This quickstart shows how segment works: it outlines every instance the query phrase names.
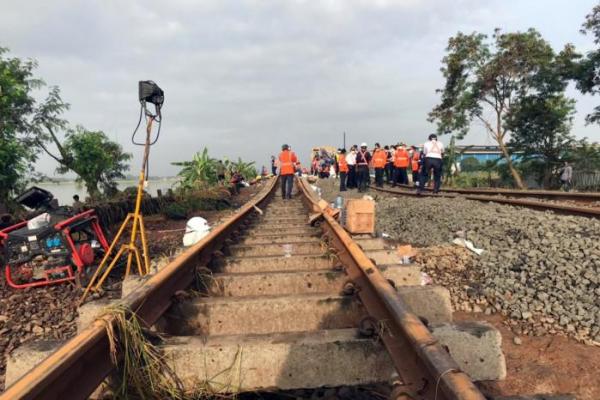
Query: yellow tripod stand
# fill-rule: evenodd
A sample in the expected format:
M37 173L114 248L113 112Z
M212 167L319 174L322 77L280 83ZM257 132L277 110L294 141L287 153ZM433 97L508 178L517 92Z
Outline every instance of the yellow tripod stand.
M80 302L81 305L91 290L99 290L111 271L123 255L127 252L127 261L125 273L125 277L129 276L134 255L138 272L140 276L147 275L150 271L150 266L147 243L146 233L143 220L143 216L140 211L145 179L145 172L147 167L150 145L150 136L155 116L149 115L146 130L146 137L143 161L139 177L137 193L134 212L128 214L94 274L85 290ZM122 244L112 261L107 266L107 262L118 243L129 222L132 223L130 240L129 244ZM142 246L142 255L136 245L138 233Z

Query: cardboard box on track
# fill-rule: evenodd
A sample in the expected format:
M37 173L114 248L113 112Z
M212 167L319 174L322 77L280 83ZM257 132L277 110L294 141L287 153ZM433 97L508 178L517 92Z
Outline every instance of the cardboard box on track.
M347 231L353 234L372 234L375 230L375 202L371 200L359 199L348 199L346 202L346 222L345 227Z

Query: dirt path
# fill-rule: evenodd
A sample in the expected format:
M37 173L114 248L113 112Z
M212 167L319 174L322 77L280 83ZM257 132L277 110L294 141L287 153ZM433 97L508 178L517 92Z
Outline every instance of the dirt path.
M492 324L501 332L503 340L502 347L506 358L507 368L507 377L505 381L491 382L483 382L479 385L485 393L491 395L520 395L537 393L550 394L574 394L578 400L600 400L600 378L597 373L600 369L600 348L579 343L573 339L557 335L531 336L518 336L522 343L518 345L512 340L515 336L507 326L503 317L499 315L488 316L481 313L473 313L457 312L453 315L457 321L464 320L484 320Z

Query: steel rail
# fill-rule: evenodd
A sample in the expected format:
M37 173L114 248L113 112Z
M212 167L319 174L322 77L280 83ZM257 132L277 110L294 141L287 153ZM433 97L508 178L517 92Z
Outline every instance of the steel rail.
M108 314L101 319L95 321L32 369L0 395L0 400L32 399L57 400L85 399L95 390L114 368L110 355L106 324L115 324L115 318ZM232 216L203 239L174 260L119 303L136 314L140 321L147 326L154 324L170 305L174 294L178 291L186 288L193 282L195 268L207 262L215 251L220 250L225 244L225 240L238 229L241 223L255 211L255 206L260 207L267 201L274 192L276 179L272 178L256 197L244 205Z
M374 264L335 219L323 212L323 223L321 225L334 248L338 251L337 255L344 266L351 281L356 286L359 297L373 321L402 381L397 399L458 400L485 400L484 396L476 387L468 376L459 367L419 318L413 314L395 290L379 271ZM304 178L298 181L308 207L315 213L321 212L314 194Z
M524 190L493 188L444 188L440 190L443 193L453 193L471 195L487 195L491 196L500 195L510 197L526 197L553 200L560 200L573 201L585 203L594 202L600 202L600 193L596 192L566 192L550 190ZM400 187L414 190L414 187L409 185L399 185ZM425 191L431 192L432 188L425 188Z
M463 195L459 198L483 202L492 202L500 204L510 205L524 207L534 209L541 211L552 211L560 214L581 216L593 218L600 218L600 208L583 207L531 200L506 198L495 196L469 195ZM413 191L396 190L387 188L380 188L372 186L374 190L386 193L408 196L419 196ZM421 193L420 196L440 197L455 198L459 196L441 192L440 194Z

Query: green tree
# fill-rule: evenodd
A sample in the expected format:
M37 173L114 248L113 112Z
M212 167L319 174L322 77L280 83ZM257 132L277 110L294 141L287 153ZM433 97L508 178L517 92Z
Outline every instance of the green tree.
M173 162L170 164L182 167L182 168L178 175L180 178L180 186L185 189L191 189L196 187L199 185L209 185L216 184L217 180L216 167L217 160L209 156L207 148L204 148L202 152L197 152L193 157L191 161Z
M590 143L584 138L575 143L567 149L564 155L564 159L572 164L574 171L589 172L593 172L600 171L600 144L596 143Z
M37 107L33 120L32 139L35 144L59 164L57 172L63 174L73 171L77 176L76 180L85 185L88 193L93 199L101 196L102 192L107 196L114 194L117 190L116 180L125 178L124 172L129 169L127 162L132 158L131 154L123 152L122 147L117 143L112 141L101 131L90 131L81 126L69 128L68 123L62 116L65 111L69 109L69 104L64 102L61 97L59 88L55 86L51 87L47 98ZM66 130L64 141L59 136L59 132ZM50 146L55 146L55 152Z
M23 188L27 174L36 158L36 149L30 144L29 135L33 128L31 119L36 109L36 103L32 95L33 91L43 86L43 81L34 77L33 72L37 65L34 60L24 60L7 56L8 49L0 47L0 166L0 204L7 205L14 194Z
M117 143L112 141L101 131L90 131L78 125L75 129L69 129L66 134L64 143L56 142L60 155L58 156L47 150L48 154L60 164L57 169L58 173L64 174L70 171L77 175L76 181L84 184L89 195L93 198L100 198L102 189L105 195L110 195L116 191L116 180L125 178L124 174L129 168L128 161L133 157L128 153L124 153L121 146Z
M255 162L247 162L243 161L239 156L238 159L239 160L230 162L229 165L230 171L234 172L236 171L240 173L244 178L244 179L248 181L255 178L258 174L255 166Z
M446 81L444 88L436 91L441 94L441 102L429 113L429 120L437 123L438 133L457 132L459 140L468 133L473 122L480 122L493 139L497 142L516 185L520 188L525 188L520 174L513 164L507 141L511 132L505 125L505 119L519 98L541 91L548 93L564 89L566 78L562 75L560 67L572 54L572 48L566 48L558 57L551 47L536 30L530 28L527 32L505 33L496 30L490 43L487 36L479 33L466 34L460 33L449 39L446 56L443 58L441 71Z
M566 150L572 145L575 140L574 136L570 133L575 107L575 101L566 97L561 93L548 95L533 95L519 98L512 108L506 119L506 127L513 132L509 144L512 149L519 152L522 161L537 160L542 170L542 180L544 187L551 187L553 174L562 166L561 162Z
M571 73L571 77L576 81L577 87L583 94L588 94L595 95L600 93L600 5L596 5L587 16L581 30L582 34L591 34L594 38L594 43L598 48L589 52L576 63L572 63ZM586 116L586 123L600 123L600 106L597 106L592 113Z
M461 164L461 171L466 172L472 172L481 170L482 167L477 158L473 157L474 156L470 156L463 159L462 160L460 164Z

